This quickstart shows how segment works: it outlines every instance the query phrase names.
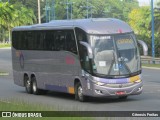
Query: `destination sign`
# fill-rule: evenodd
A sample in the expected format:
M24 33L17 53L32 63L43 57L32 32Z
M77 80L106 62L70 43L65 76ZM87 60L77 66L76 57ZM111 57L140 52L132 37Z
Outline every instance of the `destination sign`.
M134 42L130 39L126 39L128 38L124 39L121 39L117 40L117 44L130 44Z

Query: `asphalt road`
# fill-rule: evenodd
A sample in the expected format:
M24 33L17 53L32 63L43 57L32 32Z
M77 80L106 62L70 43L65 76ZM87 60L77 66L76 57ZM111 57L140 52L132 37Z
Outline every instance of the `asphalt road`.
M38 95L40 96L28 94L26 93L24 88L16 85L14 85L13 80L12 73L11 54L10 49L0 49L0 71L4 71L9 73L9 75L7 76L0 76L0 100L6 101L5 100L11 101L14 100L22 100L28 103L32 103L32 104L36 103L45 105L50 106L55 106L58 110L62 110L66 111L68 110L83 111L160 111L160 70L152 69L143 69L142 77L143 77L144 86L143 92L141 95L131 96L126 100L120 100L111 98L103 99L91 98L90 97L89 102L82 103L74 100L74 96L72 95L61 93L54 92L50 92L46 95Z

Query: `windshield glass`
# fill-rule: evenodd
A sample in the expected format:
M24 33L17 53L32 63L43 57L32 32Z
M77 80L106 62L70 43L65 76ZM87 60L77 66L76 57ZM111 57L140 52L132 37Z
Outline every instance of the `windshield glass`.
M140 59L136 41L134 35L132 34L127 34L123 35L115 35L111 36L103 35L90 35L90 43L93 51L94 57L92 63L93 68L93 72L96 74L112 76L122 76L127 75L140 71Z

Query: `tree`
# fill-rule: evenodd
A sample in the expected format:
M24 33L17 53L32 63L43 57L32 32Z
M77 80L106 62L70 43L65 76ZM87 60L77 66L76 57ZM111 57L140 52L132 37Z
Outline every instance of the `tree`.
M160 35L160 0L159 1L157 4L157 7L155 9L155 28L157 32L158 30Z
M151 43L151 18L150 7L143 7L136 9L132 10L130 14L129 15L129 23L130 25L134 30L137 35L138 39L144 40L147 44L149 49L149 55L151 55L152 48ZM160 35L160 31L158 30L156 30L155 33L155 52L156 56L160 56L160 39L159 41ZM155 16L156 20L155 18L155 24L158 25L159 23L159 21L156 21L160 18L156 16L160 16L160 13L156 13Z
M38 21L38 5L37 0L10 0L10 2L8 2L16 7L14 8L19 8L24 7L28 9L32 9L33 12L36 17L37 20L35 21ZM46 21L44 20L45 18L45 8L44 10L45 6L45 2L43 2L47 0L41 0L41 10L42 16L41 14L42 17L41 18L43 21L44 22ZM9 0L2 0L6 2Z
M92 14L94 18L101 17L106 17L117 18L121 19L125 21L128 21L128 15L133 8L138 8L138 4L137 0L88 0L88 5L89 7L88 11L89 13L89 17L91 17L91 10L93 14ZM86 18L87 16L87 0L67 0L70 2L74 2L73 7L72 5L73 11L73 16L71 16L75 19ZM37 18L38 18L37 11L37 0L10 0L10 4L14 4L16 6L23 6L25 7L33 10L36 17ZM56 19L66 19L67 17L66 10L67 6L65 3L68 1L66 0L61 0L63 1L55 0L55 7ZM52 3L53 0L41 0L41 10L42 22L46 22L46 13L49 15L49 18L52 18L52 10L51 8L53 8ZM46 2L47 2L50 8L47 12L46 11ZM71 9L68 12L70 17ZM7 0L2 0L5 1L9 1ZM71 5L68 6L71 7Z
M127 21L128 19L128 13L134 8L138 8L138 4L137 0L106 0L88 0L88 4L89 10L88 8L89 16L90 18L91 16L91 10L93 14L92 14L94 18L101 17L109 17L123 19L121 20ZM87 0L68 0L69 3L74 2L73 6L72 4L73 16L72 14L73 19L79 19L86 18L87 16ZM55 7L56 19L66 19L67 17L67 6L66 4L67 0L57 1L59 0L54 0L55 2ZM45 19L46 13L49 15L49 18L53 18L51 17L53 13L51 7L52 9L53 8L52 3L53 0L47 0L47 8L48 6L50 9L46 11L45 7L46 7L45 3L46 3L41 1L41 6L42 20L43 18L42 22L43 22L47 21ZM12 3L20 3L29 8L33 9L34 12L37 18L37 1L29 0L13 0ZM69 9L68 12L70 18L71 9L71 5L68 5Z
M12 26L10 27L25 25L27 25L35 23L36 19L35 15L34 14L32 9L28 9L24 7L20 7L20 9L15 11L14 18L13 17L14 21L14 22Z
M13 13L11 13L15 11L14 10L13 6L9 5L8 3L4 3L0 2L0 41L4 40L3 41L4 43L6 36L6 34L5 33L8 28L9 23L11 23L13 19Z
M8 39L9 38L10 41L10 32L13 27L23 25L27 25L32 24L37 20L35 20L36 18L33 12L33 10L29 9L28 9L22 5L21 6L17 4L15 6L8 3L1 2L0 5L0 28L1 28L0 30L1 38L0 40L4 39L3 40L4 43L5 39ZM7 38L8 35L9 37Z

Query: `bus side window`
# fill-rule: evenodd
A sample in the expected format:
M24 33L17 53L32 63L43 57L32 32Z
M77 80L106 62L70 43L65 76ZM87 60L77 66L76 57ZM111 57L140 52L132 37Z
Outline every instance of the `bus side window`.
M38 50L39 50L39 40L38 35L38 31L36 31L34 32L35 36L35 48L33 49Z
M48 43L46 43L48 50L52 51L53 49L54 51L54 32L53 31L49 31L47 32L46 41Z
M12 33L12 38L13 46L15 49L19 49L19 33L21 32L15 31Z
M76 36L77 40L80 41L87 42L87 38L86 34L83 30L79 28L75 28Z
M24 33L23 31L23 37L24 35L23 39L23 43L21 44L24 44L23 48L21 48L27 50L28 49L28 45L30 41L28 40L28 36L25 31Z
M79 28L75 28L76 36L78 44L79 50L80 59L82 68L86 71L90 73L91 73L90 60L89 62L88 52L86 47L80 44L80 41L87 42L87 35L83 30Z
M21 31L20 33L20 37L19 46L20 50L25 50L26 48L25 43L26 45L25 36L26 32L25 31Z
M25 42L24 45L26 44L25 49L32 50L34 50L34 37L33 32L30 31L26 33L23 39L24 39ZM27 40L26 38L27 36ZM27 44L28 42L28 46Z
M63 32L60 36L59 43L60 50L65 50L65 36Z
M55 31L54 40L55 45L54 43L55 49L56 51L63 50L65 50L65 32L63 31Z
M66 50L71 52L75 54L77 54L77 47L74 35L74 32L72 31L67 31L66 34Z
M40 31L40 35L38 36L40 36L39 41L40 39L40 43L39 46L40 50L44 50L44 41L45 35L44 31Z
M89 59L87 50L85 46L81 45L80 46L80 57L81 65L83 69L90 73L91 71L91 69Z
M55 45L55 51L59 51L60 49L59 41L60 37L59 33L57 32L55 32L54 40L56 41L54 41Z

